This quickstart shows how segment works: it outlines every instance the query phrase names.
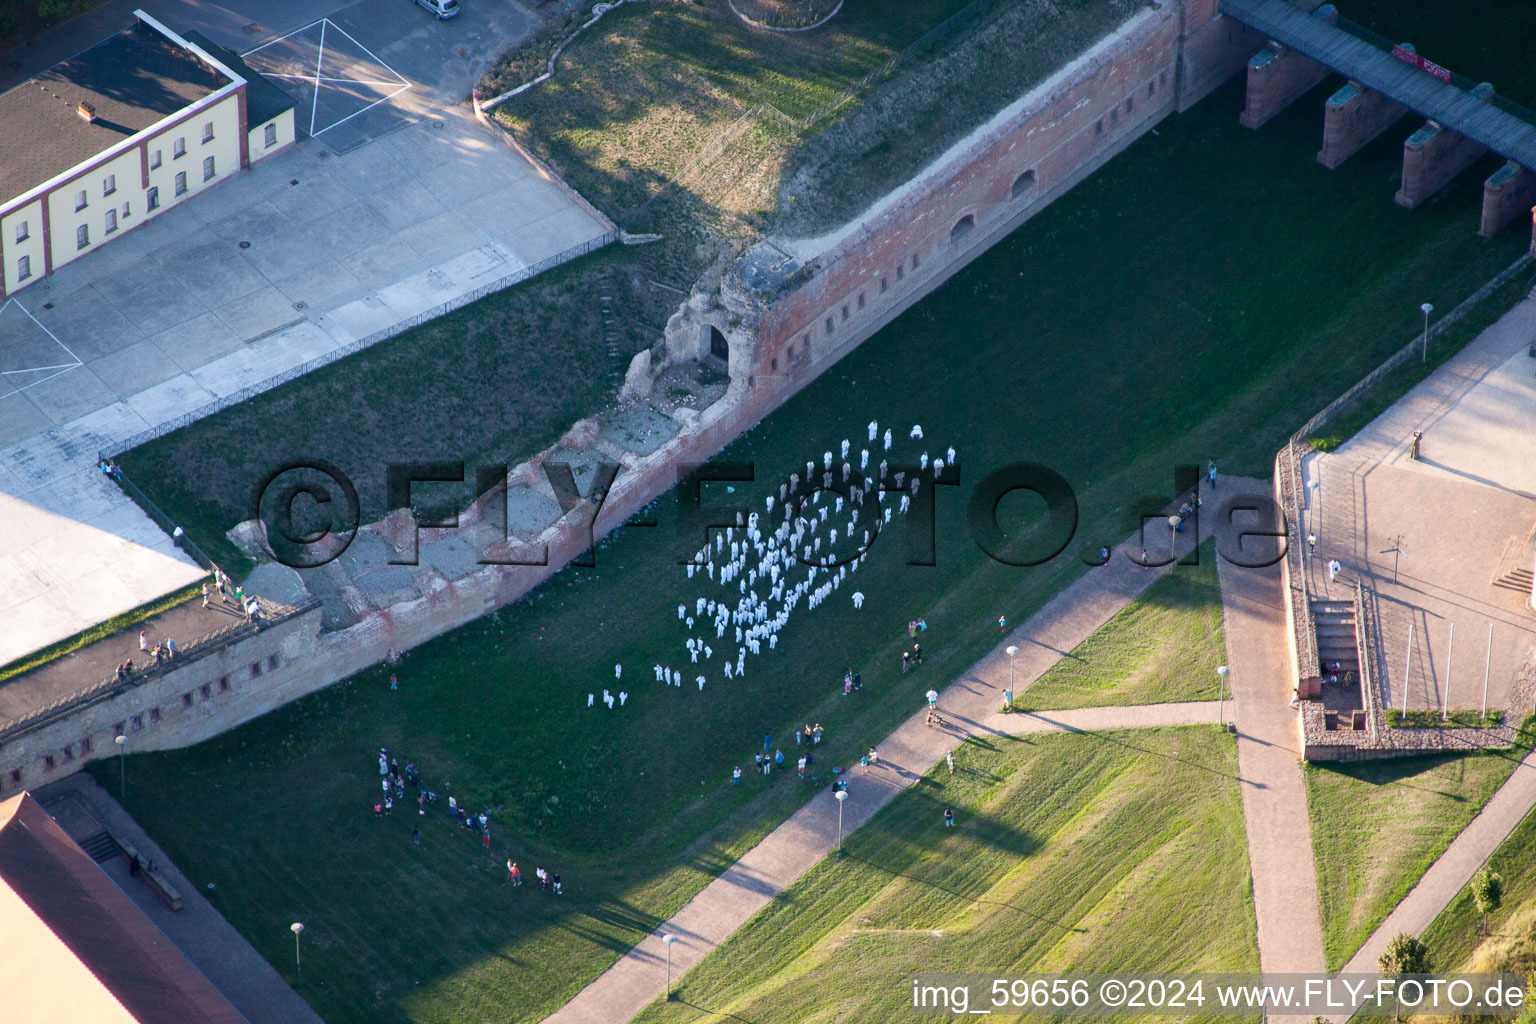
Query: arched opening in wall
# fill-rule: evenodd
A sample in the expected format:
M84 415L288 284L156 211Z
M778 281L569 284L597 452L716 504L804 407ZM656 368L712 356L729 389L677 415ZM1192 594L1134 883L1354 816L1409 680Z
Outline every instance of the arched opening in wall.
M1017 199L1033 190L1036 184L1036 171L1031 169L1025 171L1016 178L1011 188L1011 199Z
M950 234L950 242L953 243L961 239L973 230L975 226L975 219L973 215L967 214L958 221L953 227Z
M711 325L707 327L708 332L709 350L711 355L728 362L729 358L729 348L726 338L718 328Z

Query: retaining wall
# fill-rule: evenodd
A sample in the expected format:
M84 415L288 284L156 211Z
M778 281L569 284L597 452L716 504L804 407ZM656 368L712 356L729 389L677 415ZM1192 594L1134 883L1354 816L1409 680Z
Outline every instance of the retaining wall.
M545 565L488 565L453 580L420 568L415 576L421 597L366 611L354 626L322 633L318 606L302 608L290 618L72 712L0 745L0 788L37 785L93 759L115 755L115 729L124 729L130 751L171 748L199 742L476 619L523 596L586 549L590 535L602 536L678 483L679 468L707 460L870 336L1191 98L1214 87L1252 51L1241 26L1215 15L1214 0L1144 9L1084 56L1026 94L901 190L899 200L876 206L856 231L816 259L794 283L770 297L753 296L732 273L720 287L720 301L736 308L703 316L730 329L732 383L725 397L698 413L680 409L676 435L649 455L618 454L622 469L591 527L594 505L583 499L531 542L549 548ZM551 450L513 470L509 486L532 486ZM484 517L479 503L459 519L466 530ZM491 558L512 553L504 540L486 552ZM1212 19L1227 22L1217 34L1200 27ZM1194 38L1200 51L1185 61L1185 48Z

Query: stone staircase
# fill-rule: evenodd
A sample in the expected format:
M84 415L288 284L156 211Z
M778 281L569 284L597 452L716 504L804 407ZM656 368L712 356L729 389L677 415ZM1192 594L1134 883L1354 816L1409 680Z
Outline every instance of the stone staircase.
M1313 600L1311 605L1318 647L1318 654L1321 665L1331 668L1336 661L1339 665L1341 672L1359 672L1359 662L1355 606L1353 601Z
M100 864L117 857L120 851L116 842L107 831L102 830L77 842L82 850L87 853L95 863Z

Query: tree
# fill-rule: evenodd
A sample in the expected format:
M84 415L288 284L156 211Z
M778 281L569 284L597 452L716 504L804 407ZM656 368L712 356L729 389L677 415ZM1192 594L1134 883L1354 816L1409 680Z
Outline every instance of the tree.
M1411 974L1426 974L1431 972L1432 964L1428 948L1421 940L1405 933L1399 933L1391 939L1378 959L1378 967L1382 974L1395 978Z
M1475 907L1482 918L1482 929L1485 935L1488 931L1487 924L1488 915L1501 907L1504 885L1501 875L1485 867L1473 879L1470 886Z

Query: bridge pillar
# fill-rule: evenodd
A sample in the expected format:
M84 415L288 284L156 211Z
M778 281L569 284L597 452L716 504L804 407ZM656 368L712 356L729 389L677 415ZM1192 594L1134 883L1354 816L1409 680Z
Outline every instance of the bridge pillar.
M1405 141L1401 186L1394 198L1398 204L1411 209L1432 196L1488 151L1485 147L1432 121L1428 122ZM1472 90L1472 95L1485 99L1493 93L1491 84L1484 83Z
M1322 147L1317 156L1318 161L1331 170L1357 152L1408 112L1408 108L1379 93L1366 89L1354 82L1350 82L1330 97L1326 104Z
M1247 68L1247 85L1245 108L1239 122L1245 127L1256 129L1281 112L1299 97L1322 81L1330 72L1329 68L1272 41L1268 47L1250 59ZM1312 16L1336 25L1338 11L1330 4L1325 4L1313 12Z
M1485 181L1481 221L1478 234L1485 237L1492 236L1526 213L1536 202L1536 174L1511 161L1507 163Z

